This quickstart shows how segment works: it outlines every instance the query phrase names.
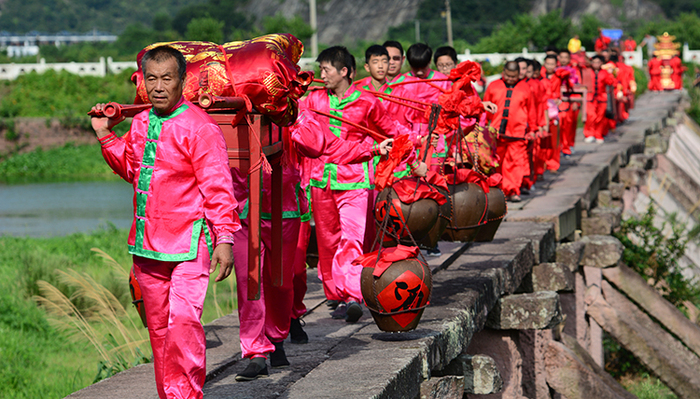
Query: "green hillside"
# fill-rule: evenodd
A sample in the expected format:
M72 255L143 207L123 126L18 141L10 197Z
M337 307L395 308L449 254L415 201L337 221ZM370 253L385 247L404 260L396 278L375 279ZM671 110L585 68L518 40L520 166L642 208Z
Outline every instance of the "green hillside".
M134 23L142 23L150 26L155 16L161 12L172 17L184 6L204 3L206 0L112 0L108 1L98 0L6 0L0 2L0 30L16 33L24 33L32 31L54 33L63 31L78 32L88 32L94 29L101 31L115 33L121 33L125 26Z

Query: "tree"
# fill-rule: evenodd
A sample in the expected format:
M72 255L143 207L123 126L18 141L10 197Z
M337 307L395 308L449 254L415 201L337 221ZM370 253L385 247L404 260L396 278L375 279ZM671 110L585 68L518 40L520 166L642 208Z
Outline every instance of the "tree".
M601 22L595 15L589 14L584 14L581 19L580 24L575 31L581 41L583 47L584 47L589 51L593 51L594 47L595 40L599 35L598 28L603 26Z
M124 54L133 54L134 56L145 47L154 42L153 31L140 23L135 23L126 27L123 33L118 38L116 43L115 43L120 52Z
M572 29L571 20L567 18L563 18L560 10L554 10L550 12L539 16L537 20L537 24L532 33L532 43L538 50L542 51L548 46L552 45L558 48L563 48L567 46L568 41L572 36Z
M153 19L152 26L155 31L165 32L171 30L173 21L169 14L165 12L160 12L155 15Z
M208 16L203 18L198 18L191 20L187 26L185 36L186 40L201 41L206 41L216 43L223 43L224 35L223 31L224 23Z
M298 16L288 19L279 13L272 17L268 16L263 18L263 29L266 34L273 33L290 33L299 39L303 41L310 39L314 31L309 24L305 23L303 19Z
M524 48L529 47L532 35L537 25L536 19L528 14L522 14L516 17L515 22L507 22L500 26L489 36L483 38L471 49L477 53L509 53L520 52Z

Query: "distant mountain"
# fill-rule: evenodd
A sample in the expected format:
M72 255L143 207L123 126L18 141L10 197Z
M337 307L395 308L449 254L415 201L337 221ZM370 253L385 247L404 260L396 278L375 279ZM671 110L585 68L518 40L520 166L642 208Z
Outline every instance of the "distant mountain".
M549 0L534 0L532 7L532 12L536 14L542 14L557 9L562 10L564 16L572 19L575 24L579 21L584 14L591 14L596 16L600 21L609 26L619 28L624 27L629 21L650 20L665 16L666 14L660 4L668 4L666 8L673 13L679 9L677 7L671 8L671 3L665 0Z
M221 14L241 13L250 24L260 26L264 17L280 14L286 17L299 16L309 22L309 0L0 0L0 30L21 33L36 31L53 33L62 31L87 32L95 29L119 34L129 24L139 22L151 27L155 15L165 14L172 18L177 31L184 31L184 26L177 26L182 17L178 12L200 16L197 5L209 3L209 9L221 10ZM541 14L555 9L562 10L563 15L577 21L585 14L594 14L607 25L616 26L630 21L651 19L699 9L700 0L451 0L455 37L470 42L488 34L499 24L522 12ZM317 0L319 42L324 44L353 43L360 41L378 41L385 38L390 29L414 33L414 20L421 20L421 39L433 42L444 42L444 0Z

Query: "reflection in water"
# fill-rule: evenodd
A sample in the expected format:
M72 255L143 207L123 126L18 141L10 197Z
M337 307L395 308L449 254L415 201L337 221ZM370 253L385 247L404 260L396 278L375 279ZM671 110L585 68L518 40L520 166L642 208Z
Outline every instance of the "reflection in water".
M130 228L133 213L132 206L133 189L131 185L122 181L114 182L89 182L7 185L0 185L0 235L42 237L66 235L78 232L91 232L107 222L111 222L118 228Z

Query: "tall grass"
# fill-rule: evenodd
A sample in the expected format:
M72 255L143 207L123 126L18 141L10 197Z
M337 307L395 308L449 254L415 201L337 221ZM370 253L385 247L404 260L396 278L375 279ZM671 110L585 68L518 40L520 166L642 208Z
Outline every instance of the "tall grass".
M70 337L76 340L86 339L100 355L101 359L95 381L111 376L130 367L149 361L148 340L147 335L142 332L113 293L97 282L86 273L80 273L70 269L68 271L56 270L60 282L74 289L74 294L68 297L55 286L45 281L37 281L42 295L34 298L47 312L51 324L59 331L66 333ZM78 309L73 300L79 298L84 305L84 309ZM111 259L116 269L123 272L123 268ZM105 329L110 332L100 333L100 329Z
M90 384L97 378L103 378L111 373L130 366L148 356L150 347L145 329L141 326L138 314L131 304L127 273L131 265L131 258L126 249L127 232L109 225L90 234L81 233L63 237L33 238L0 237L0 398L61 398ZM221 283L213 283L216 273L211 278L202 316L203 324L234 311L236 294L234 276ZM77 317L78 311L92 330L91 339L78 331L78 326L65 323L82 323ZM103 321L99 310L114 309L124 327L114 327L116 322L108 314ZM56 321L56 314L43 310L45 304L67 313L72 317ZM36 296L52 299L57 307L46 302L40 307L32 298ZM134 346L125 345L127 338ZM100 349L90 342L98 342Z

